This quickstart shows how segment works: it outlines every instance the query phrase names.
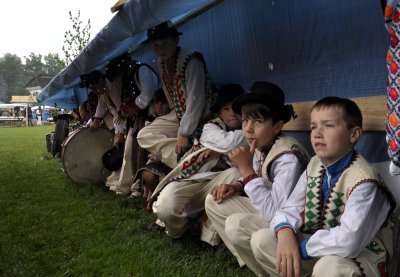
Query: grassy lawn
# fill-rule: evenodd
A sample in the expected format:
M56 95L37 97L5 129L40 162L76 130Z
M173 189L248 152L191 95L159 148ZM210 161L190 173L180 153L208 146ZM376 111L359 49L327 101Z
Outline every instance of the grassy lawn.
M39 126L30 128L24 127L0 127L0 276L164 276L248 276L252 273L247 269L240 269L235 259L225 248L220 247L213 253L200 251L196 240L189 238L179 243L173 243L162 233L149 233L145 228L155 220L155 215L142 211L142 199L128 199L104 191L102 187L74 184L62 170L62 165L59 158L54 158L46 152L45 134L54 130L54 126Z

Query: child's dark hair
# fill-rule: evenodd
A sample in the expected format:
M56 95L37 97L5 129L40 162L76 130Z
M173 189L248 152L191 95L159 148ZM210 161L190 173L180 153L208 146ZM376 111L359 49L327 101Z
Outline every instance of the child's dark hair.
M160 88L156 90L152 99L152 103L160 102L168 104L168 102L164 92L162 88Z
M323 98L315 103L311 109L311 111L315 110L319 110L325 108L337 108L343 110L343 115L349 129L356 127L362 128L363 119L362 118L362 114L359 108L355 102L349 99L332 96L327 97Z
M292 105L285 105L280 108L282 109L272 109L263 103L251 102L242 106L241 111L241 115L246 117L267 119L271 119L273 124L274 124L280 120L282 120L285 122L289 121L292 117L296 118Z

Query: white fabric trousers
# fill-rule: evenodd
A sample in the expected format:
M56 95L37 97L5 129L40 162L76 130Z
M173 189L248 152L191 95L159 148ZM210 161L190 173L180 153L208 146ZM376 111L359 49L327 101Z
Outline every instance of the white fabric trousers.
M175 152L175 149L177 141L177 135L179 127L179 122L177 118L174 109L169 114L157 118L149 125L144 127L138 132L137 139L140 147L155 155L165 164L172 168L174 168L177 164L177 156Z
M175 181L168 184L161 192L157 200L153 205L153 210L161 221L165 223L168 235L176 238L182 236L186 229L189 214L203 210L206 197L211 192L212 188L223 183L231 183L241 177L236 168L232 168L222 172L212 179L204 180L189 180ZM205 224L203 227L207 228L210 224ZM204 236L213 237L209 233ZM213 245L215 243L209 243Z
M326 256L321 258L304 261L302 261L301 276L314 276L318 277L322 276L330 277L337 276L335 277L344 276L361 276L360 270L352 259L335 256ZM261 229L252 235L251 242L251 248L257 261L270 276L280 276L275 272L275 267L277 243L274 230L269 228Z
M250 239L252 232L263 227L268 227L268 223L264 221L258 211L253 207L249 198L240 196L235 196L226 200L220 204L213 200L210 194L206 199L206 212L211 222L224 242L226 246L237 259L240 266L246 264L254 270L252 271L262 271L261 267L256 263L254 263L254 259L250 247ZM253 221L259 224L252 226L247 226L246 230L239 230L244 233L242 234L234 228L230 228L231 225L236 226L235 217L237 213L243 214L244 213L250 217L257 217L258 221ZM237 245L237 241L241 241L241 245ZM245 242L247 239L247 245Z
M133 144L132 128L130 128L125 142L125 146L122 166L120 170L115 171L109 176L107 180L106 185L110 187L110 189L118 193L125 194L129 194L131 190L132 180L133 175L132 168L132 142Z

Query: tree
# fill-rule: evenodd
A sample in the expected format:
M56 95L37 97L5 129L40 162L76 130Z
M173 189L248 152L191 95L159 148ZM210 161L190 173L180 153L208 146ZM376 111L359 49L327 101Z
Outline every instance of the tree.
M64 61L60 58L59 54L55 53L50 53L45 56L44 57L46 73L51 75L55 75L61 71L65 66L65 65Z
M31 78L45 72L45 66L42 60L43 56L40 54L36 54L32 52L27 58L25 55L25 64L24 68L25 76L27 76L27 78Z
M69 11L69 16L72 23L72 30L67 30L64 35L64 44L62 48L65 56L65 64L69 64L84 48L90 40L90 28L91 30L90 18L87 22L86 26L82 27L83 22L80 18L80 10L78 10L78 16L73 16L71 11Z
M0 78L1 76L0 83L1 81L0 89L1 87L0 96L0 100L7 102L10 100L12 95L20 95L25 94L24 86L26 82L26 79L24 75L23 65L21 59L17 55L9 53L5 53L0 59Z

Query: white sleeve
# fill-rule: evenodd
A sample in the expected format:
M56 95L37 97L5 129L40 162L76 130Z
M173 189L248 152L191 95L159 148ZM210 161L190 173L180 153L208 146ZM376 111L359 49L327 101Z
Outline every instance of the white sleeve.
M96 107L96 111L94 115L94 117L102 119L106 115L107 111L107 104L104 99L104 97L103 95L99 97L97 106Z
M199 59L194 57L189 60L185 73L186 75L186 90L187 94L186 105L186 110L180 122L179 133L183 134L188 135L192 134L197 127L203 115L204 110L206 106L205 78L204 65Z
M219 153L225 154L229 154L230 151L241 146L247 146L248 144L243 135L242 130L226 131L212 123L208 123L204 125L202 134L200 138L200 141L202 145L210 149Z
M302 225L303 221L301 217L301 214L304 210L306 188L306 171L304 171L297 182L296 185L284 206L277 210L271 221L270 226L275 229L277 225L284 223L288 224L293 227L294 231L297 232Z
M284 154L276 159L271 166L270 175L273 180L272 187L268 188L265 186L263 178L257 178L247 183L244 189L246 193L249 197L253 206L257 209L269 223L274 216L276 211L285 205L295 186L296 182L297 182L302 171L302 167L298 158L293 154Z
M390 204L384 192L376 184L368 182L358 186L351 194L348 198L344 212L341 217L340 221L340 225L329 230L319 230L311 236L306 245L306 249L309 256L318 257L329 255L334 255L352 258L356 257L372 239L386 220L390 209Z
M135 104L141 109L145 109L150 103L154 95L155 91L159 88L158 79L154 72L149 68L144 65L139 67L139 79L138 86L140 90L140 93L135 100Z
M121 98L122 84L121 77L120 77L111 82L107 80L106 81L106 86L108 87L109 93L109 97L115 106L116 110L117 109L120 107L122 99Z

